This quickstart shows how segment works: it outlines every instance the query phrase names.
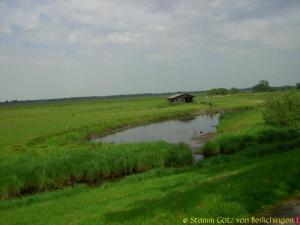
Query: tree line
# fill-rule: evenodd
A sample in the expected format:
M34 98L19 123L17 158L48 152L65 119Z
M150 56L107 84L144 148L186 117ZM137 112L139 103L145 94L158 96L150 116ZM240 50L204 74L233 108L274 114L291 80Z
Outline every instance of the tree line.
M270 86L268 81L266 80L262 80L257 83L257 84L250 88L240 89L233 87L229 89L223 88L214 88L208 91L208 94L216 95L220 95L231 94L241 92L251 92L249 91L256 92L260 92L277 91L281 91L297 89L300 90L300 82L296 83L296 85L295 86L291 85L287 85L276 87L272 87Z

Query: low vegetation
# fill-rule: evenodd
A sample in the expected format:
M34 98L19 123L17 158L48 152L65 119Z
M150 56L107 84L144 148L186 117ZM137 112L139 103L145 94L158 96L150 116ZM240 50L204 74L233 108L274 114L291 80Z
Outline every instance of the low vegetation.
M18 149L28 149L27 144L39 140L46 143L50 138L57 140L60 139L66 143L74 140L82 142L86 141L86 137L95 134L102 134L109 133L118 128L137 125L155 121L181 117L191 116L197 113L211 110L209 106L200 103L205 97L205 95L201 95L196 98L196 103L174 105L167 103L165 96L131 99L121 99L109 100L62 102L47 104L29 104L6 105L0 106L0 154L14 148L14 146ZM239 95L225 96L222 99L217 96L209 96L209 101L213 103L213 110L228 109L254 106L262 103L262 99L265 98L264 94L243 94ZM46 147L53 145L53 143L47 143Z
M13 200L0 202L0 224L8 225L13 224L50 224L64 224L72 220L72 224L127 224L134 225L143 224L147 225L159 223L168 225L181 224L184 218L199 217L204 218L231 217L237 218L250 216L261 212L265 207L296 193L300 189L300 184L295 178L300 177L300 148L274 154L271 150L268 155L246 158L240 155L243 151L233 155L219 156L210 158L193 167L182 169L159 169L137 175L130 176L118 182L103 184L95 189L84 186L79 186L54 192L44 193Z
M281 95L274 96L270 96L266 101L264 110L263 117L266 123L266 124L277 127L300 127L300 93L298 92L292 92L288 93L285 93Z
M208 93L208 94L213 95L219 95L234 94L239 92L241 91L237 88L231 87L233 88L228 89L224 88L217 88L211 89Z
M248 152L251 154L256 154L257 152L266 154L269 152L274 152L285 151L289 149L293 149L300 146L300 131L297 129L276 129L268 128L270 129L263 130L251 135L246 134L240 135L228 134L222 135L213 140L206 143L203 148L203 153L207 156L222 154L233 154L243 150Z
M275 151L283 150L288 148L292 149L300 145L300 133L299 129L300 119L300 93L296 92L288 92L286 93L269 96L263 106L262 113L256 109L248 112L235 112L226 114L221 117L221 119L225 120L225 126L222 122L219 129L222 132L224 132L222 125L226 127L227 131L213 140L206 143L203 147L202 151L207 156L222 154L233 154L239 151L251 148L253 153L256 149L264 148L265 149L279 149ZM238 132L238 129L242 129L243 133ZM244 126L240 126L242 122Z
M0 198L14 197L18 195L58 188L77 183L86 183L93 184L108 179L112 179L131 174L143 172L154 168L173 167L179 167L187 165L192 162L192 157L191 152L186 145L171 145L161 141L156 143L146 143L118 145L110 144L91 144L87 146L79 146L75 149L64 149L54 150L46 154L41 154L37 152L29 152L22 154L17 154L9 157L3 158L0 167Z
M0 118L3 123L0 130L2 135L0 157L0 198L13 198L20 195L60 188L81 183L93 183L125 176L134 173L143 172L154 168L169 167L179 167L191 163L191 154L187 147L180 145L170 145L161 142L157 143L122 145L91 144L89 137L94 134L103 134L111 132L117 128L146 123L170 118L191 116L195 113L211 109L199 103L174 105L168 104L165 99L153 98L102 101L98 102L83 102L57 103L57 105L12 105L2 106L0 113L4 116ZM221 103L218 98L210 98L214 103L213 111L223 108L231 108L244 107L250 105L257 105L261 96L249 95L225 97ZM57 131L52 133L53 128Z
M1 127L3 136L10 137L10 142L2 143L0 158L0 180L1 194L3 198L14 198L0 201L0 224L78 224L181 224L184 218L198 217L215 218L220 216L237 218L251 216L261 212L265 208L297 193L300 189L300 184L297 179L300 175L300 132L297 126L275 126L266 122L264 114L268 106L268 101L263 110L261 106L266 97L281 96L279 92L264 93L238 94L227 96L197 96L197 103L189 104L170 105L158 99L141 99L134 102L128 101L86 104L89 111L85 112L84 104L60 106L62 111L49 120L58 131L54 133L49 129L42 135L37 135L47 123L38 120L35 125L32 116L50 106L33 106L34 114L27 114L34 128L23 137L22 142L17 143L18 137L12 136L4 126ZM219 127L219 135L204 146L204 153L209 157L195 165L191 165L192 156L185 145L173 145L162 142L127 144L93 144L87 139L91 134L100 133L104 134L121 127L181 116L188 116L205 110L227 112L222 115ZM15 130L22 122L15 114L20 108L8 107L2 109L1 113L6 115ZM80 122L73 118L67 130L60 123L70 112L74 114L78 106ZM46 192L15 198L14 197L21 194L42 191ZM208 98L212 106L200 103ZM125 177L116 183L109 181L121 177ZM97 120L93 116L99 116ZM59 188L54 191L46 191Z

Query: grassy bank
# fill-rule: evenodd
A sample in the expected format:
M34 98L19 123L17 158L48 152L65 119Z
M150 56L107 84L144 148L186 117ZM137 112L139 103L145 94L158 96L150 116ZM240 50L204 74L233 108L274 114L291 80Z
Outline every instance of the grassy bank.
M280 151L284 151L288 149L292 149L300 146L300 132L298 129L292 128L277 129L273 128L268 128L266 129L260 130L255 133L245 134L225 134L221 135L214 139L208 142L203 146L202 151L206 156L211 156L221 154L234 154L238 152L243 151L253 154L258 150L263 151L265 155L269 152Z
M210 217L217 218L218 216L231 217L249 216L260 212L265 207L287 197L300 188L299 183L296 179L300 174L300 150L296 149L281 153L257 158L229 161L221 164L209 163L197 166L201 167L179 170L161 170L153 171L139 175L135 175L116 183L107 183L95 188L80 186L59 191L35 195L16 200L2 201L0 205L0 224L44 224L64 224L72 222L72 224L171 224L182 224L183 218L198 217Z
M262 113L260 108L259 108L255 110L241 111L237 111L223 114L221 120L223 121L219 124L218 129L218 131L220 134L224 133L229 134L253 134L262 129L266 128L266 126L264 122L262 117Z
M2 159L0 166L0 198L16 197L21 194L28 194L36 192L60 188L78 183L87 183L92 184L109 179L113 179L135 173L140 173L154 168L173 167L178 167L187 165L192 162L192 157L191 152L186 145L171 145L161 141L156 143L145 143L117 145L109 144L92 144L85 146L79 146L75 149L71 148L70 149L62 148L58 150L54 150L46 154L35 152L29 152L13 155Z

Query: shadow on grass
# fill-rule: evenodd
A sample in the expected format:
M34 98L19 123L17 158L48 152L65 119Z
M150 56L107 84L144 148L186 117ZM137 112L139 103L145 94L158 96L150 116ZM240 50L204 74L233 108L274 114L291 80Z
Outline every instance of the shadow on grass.
M135 201L133 204L128 206L128 209L110 212L104 215L106 223L117 223L127 221L143 219L149 219L159 214L163 216L186 215L196 216L197 215L214 217L223 216L237 217L243 215L252 215L258 212L263 206L272 204L287 197L292 193L300 188L300 183L296 182L296 178L300 176L300 158L299 156L300 150L295 154L289 154L280 160L273 160L257 167L253 167L248 170L243 170L239 173L235 174L232 173L226 176L220 176L202 183L196 183L189 187L180 184L177 186L170 186L169 190L165 188L166 195L159 198L148 199L141 201Z
M107 213L105 217L107 223L114 223L137 219L137 218L141 217L149 218L155 215L157 211L165 211L171 213L176 211L180 211L182 213L187 213L189 208L195 207L207 194L211 193L215 193L217 188L227 177L219 177L213 181L199 184L195 184L185 190L175 190L184 187L184 183L180 183L176 185L171 185L162 189L164 191L170 193L161 198L157 198L149 199L141 201L137 201L133 203L134 208ZM201 195L201 192L206 193Z

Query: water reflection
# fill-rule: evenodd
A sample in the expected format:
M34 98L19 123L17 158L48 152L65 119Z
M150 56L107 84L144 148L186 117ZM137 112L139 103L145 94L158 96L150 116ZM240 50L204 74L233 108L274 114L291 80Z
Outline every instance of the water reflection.
M187 144L191 148L195 148L200 147L204 140L216 131L216 127L219 122L219 114L208 114L206 115L200 115L192 119L188 120L171 120L163 122L148 124L150 125L141 126L124 130L107 136L95 139L96 142L113 143L126 143L143 142L147 142L163 140L169 143L183 143Z

